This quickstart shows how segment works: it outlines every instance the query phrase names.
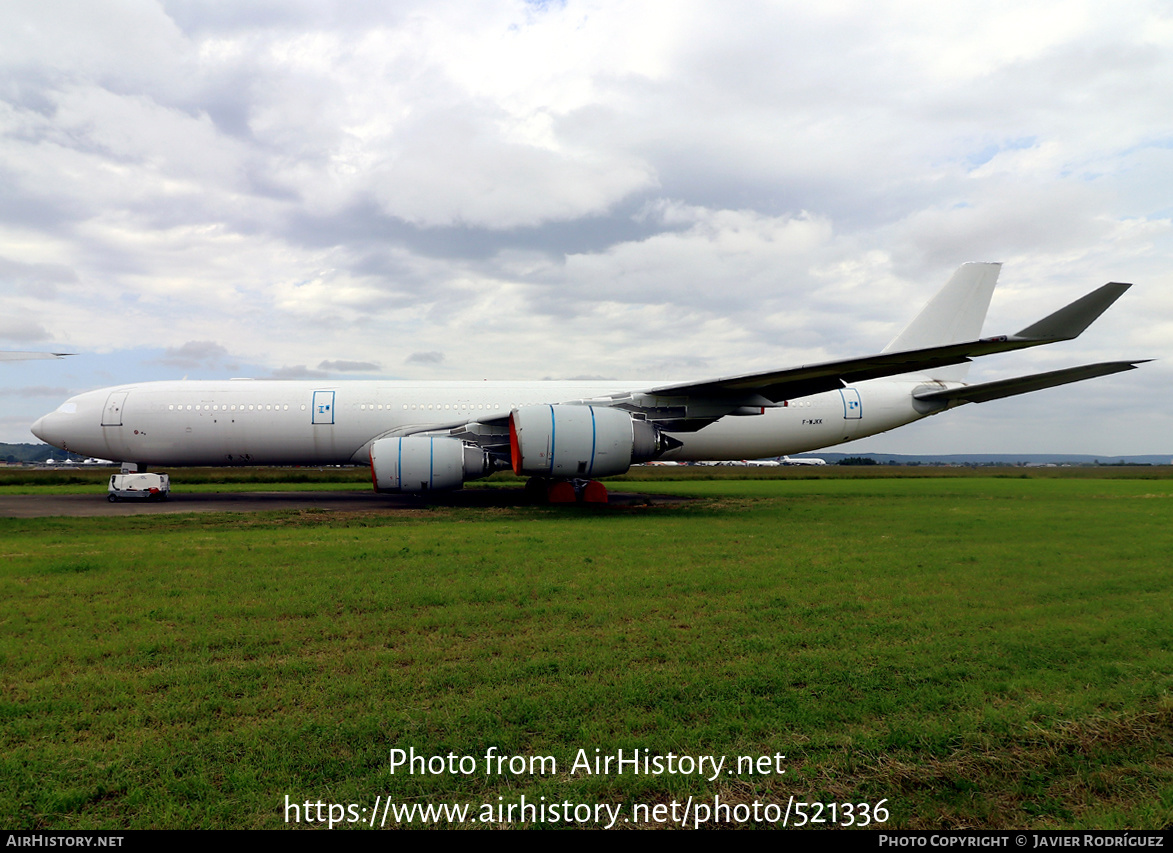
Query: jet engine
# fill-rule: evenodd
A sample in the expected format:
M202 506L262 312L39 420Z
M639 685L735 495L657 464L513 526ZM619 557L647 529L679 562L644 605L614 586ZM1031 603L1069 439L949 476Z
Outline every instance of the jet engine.
M452 437L410 436L402 438L384 438L373 442L370 449L370 462L375 491L381 492L403 492L416 493L434 490L459 489L466 480L476 479L491 474L496 468L491 456L479 446Z
M510 416L510 443L512 467L516 474L548 477L591 478L625 473L633 463L649 461L679 443L661 433L653 424L632 418L628 412L615 408L565 404L527 406L514 409Z

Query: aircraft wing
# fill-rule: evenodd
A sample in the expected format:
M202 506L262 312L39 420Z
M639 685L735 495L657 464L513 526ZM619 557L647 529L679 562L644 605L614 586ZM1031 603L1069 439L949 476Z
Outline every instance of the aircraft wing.
M635 413L666 430L676 432L694 432L730 414L757 414L786 400L840 389L857 382L909 373L925 373L936 368L968 362L976 357L1073 339L1079 335L1132 285L1124 283L1108 283L1015 334L802 366L773 371L639 389L631 389L588 400L566 400L561 402L613 406ZM930 408L994 399L1132 368L1137 362L1124 362L1084 367L942 392L927 387L919 398ZM478 444L494 452L509 453L508 412L497 412L475 420L399 427L380 437L421 434L446 434Z
M744 406L770 405L785 400L838 389L857 382L889 376L927 371L935 368L967 362L978 356L1009 351L1076 338L1129 288L1130 284L1112 282L1101 287L1015 334L908 351L884 353L858 358L807 365L775 371L727 377L699 382L661 386L643 391L644 395L662 397L686 397L728 401Z

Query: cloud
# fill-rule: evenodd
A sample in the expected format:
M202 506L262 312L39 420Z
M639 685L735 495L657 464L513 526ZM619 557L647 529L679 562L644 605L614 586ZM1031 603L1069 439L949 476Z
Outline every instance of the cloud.
M405 362L411 364L418 364L437 365L444 362L444 353L437 351L429 351L427 352L415 352L411 354L406 358Z
M213 341L189 341L178 347L172 347L166 348L164 356L158 359L158 363L172 367L192 369L217 365L230 355L224 346Z
M68 389L59 386L55 387L49 386L28 386L9 391L8 393L18 397L27 398L63 398L68 395Z
M172 367L226 377L240 363L253 374L321 378L397 364L414 379L727 374L877 350L964 260L1006 262L989 326L1012 331L1103 280L1135 280L1139 285L1094 330L1061 350L1069 359L1165 355L1173 307L1173 211L1166 188L1173 159L1167 104L1173 100L1173 27L1167 7L1153 0L1112 7L1090 1L954 5L927 15L921 6L746 2L737 11L691 0L624 5L610 0L362 3L302 2L237 6L172 0L94 11L54 1L0 6L0 288L0 336L108 356L119 370L102 377L79 357L68 364L70 386L113 384ZM20 363L28 384L60 385L51 364ZM1115 427L1088 417L1079 430L1115 436Z
M586 374L581 375L562 377L543 377L543 381L614 381L615 377Z
M379 365L371 362L334 360L332 361L323 361L318 365L318 369L324 371L353 372L363 372L367 373L379 371Z
M283 366L272 371L269 378L290 380L295 379L324 379L329 377L328 373L324 371L311 369L304 365L297 365L293 366Z
M31 320L14 317L0 319L0 339L18 342L29 342L44 341L52 339L50 333L40 324Z
M0 257L0 282L6 287L36 299L47 300L55 298L58 293L57 284L72 285L78 281L77 273L69 267L61 264L45 263L24 263Z

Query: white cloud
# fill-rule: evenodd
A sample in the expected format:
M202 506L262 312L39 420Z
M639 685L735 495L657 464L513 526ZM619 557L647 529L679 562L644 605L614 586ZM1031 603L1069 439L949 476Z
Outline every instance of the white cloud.
M228 4L141 0L111 8L20 2L0 8L0 281L11 343L33 339L126 361L108 383L134 378L191 342L214 342L259 374L320 376L325 364L390 364L418 378L725 373L879 349L961 261L1006 261L988 328L1011 332L1103 280L1136 280L1137 287L1078 343L1015 357L1015 363L1165 355L1173 322L1169 176L1173 146L1173 19L1156 0L1113 6L1092 2L941 4L617 2L602 0L464 2ZM86 385L84 375L62 381L22 363L45 386ZM1084 416L1079 431L1116 436L1120 430ZM1133 375L1099 380L1107 400ZM1137 426L1139 450L1151 449L1158 431ZM195 359L203 370L229 369L214 357Z

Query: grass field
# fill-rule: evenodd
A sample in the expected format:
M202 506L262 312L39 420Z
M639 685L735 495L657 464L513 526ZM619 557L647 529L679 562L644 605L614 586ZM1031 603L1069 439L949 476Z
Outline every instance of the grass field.
M200 514L78 519L0 519L0 668L0 814L9 828L283 827L289 802L352 804L364 820L381 796L399 803L492 805L519 803L625 804L620 826L636 805L725 804L880 803L890 827L1155 828L1173 825L1173 524L1173 481L1165 469L1091 469L1089 477L1043 471L907 477L790 473L763 480L643 472L615 488L693 496L696 501L614 509L437 506L375 513ZM722 773L571 773L579 749L591 759L639 749L658 755L727 757ZM394 749L475 759L475 772L390 773L389 756ZM489 748L504 756L552 756L557 772L483 772ZM738 756L771 756L770 768L728 773Z

